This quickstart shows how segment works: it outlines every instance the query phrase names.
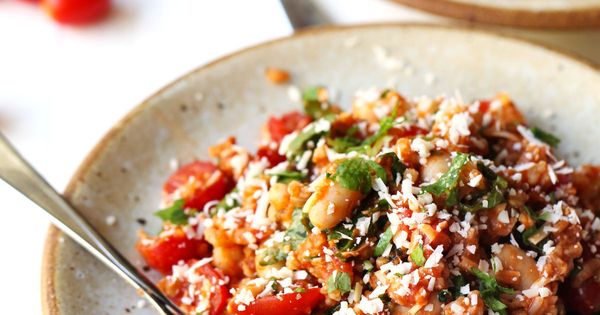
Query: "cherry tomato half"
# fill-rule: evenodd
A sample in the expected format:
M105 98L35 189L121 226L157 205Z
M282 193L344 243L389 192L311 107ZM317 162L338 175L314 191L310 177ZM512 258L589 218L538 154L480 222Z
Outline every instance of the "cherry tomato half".
M218 315L223 313L230 297L229 289L224 280L224 276L208 262L196 267L198 261L193 259L186 262L187 267L189 268L186 274L192 273L196 275L193 284L193 288L190 288L191 284L186 277L173 279L165 278L158 282L158 287L167 294L169 298L179 305L186 314L200 314L196 311L200 305L208 306L208 315ZM201 314L207 314L205 311ZM185 298L186 302L182 302Z
M269 120L267 124L267 129L270 135L272 141L279 143L285 136L297 130L300 130L310 123L313 119L309 116L295 111L283 115L279 117L272 116Z
M210 246L206 241L197 239L189 239L181 228L176 227L176 229L161 233L158 237L150 237L143 232L140 233L140 237L136 245L137 250L145 260L148 266L159 271L164 274L168 274L172 271L172 266L177 264L181 260L185 261L195 258L199 259L210 255Z
M83 24L97 21L104 17L109 13L111 6L111 0L42 0L41 4L45 11L55 20L61 23L72 24Z
M208 298L210 307L209 315L217 315L222 313L226 307L230 294L227 285L223 284L223 276L214 268L209 264L205 264L195 270L197 274L207 277L211 284L209 287L210 289L209 296L205 296L201 298Z
M183 166L170 176L164 185L163 190L165 194L170 195L178 189L181 197L185 200L185 207L201 210L207 202L214 200L221 200L233 187L233 180L219 170L217 166L210 162L196 161Z
M301 293L289 293L276 296L267 296L259 298L252 302L240 311L236 304L234 311L236 314L255 315L266 315L275 314L296 315L311 314L312 310L322 301L324 300L324 296L320 292L320 288L310 288Z
M256 156L259 158L257 159L266 158L269 163L269 167L272 167L286 160L286 157L278 153L277 149L274 149L267 145L268 146L261 146L257 151Z

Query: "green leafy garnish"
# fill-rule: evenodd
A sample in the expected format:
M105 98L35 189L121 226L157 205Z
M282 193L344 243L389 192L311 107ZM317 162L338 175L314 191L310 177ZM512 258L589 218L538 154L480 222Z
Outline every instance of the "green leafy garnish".
M284 240L289 243L293 250L297 249L298 246L306 239L307 235L307 230L303 222L304 218L304 214L300 208L298 208L293 211L292 216L292 221L289 227L285 233Z
M385 168L390 167L390 171L391 175L390 181L399 182L403 174L406 169L406 165L401 162L396 153L392 152L388 152L378 157L379 164Z
M306 113L315 119L319 119L329 115L333 114L331 104L325 99L321 99L320 94L322 93L326 93L326 89L321 86L315 86L307 88L303 91L302 98L304 109Z
M446 289L439 291L437 296L439 301L443 303L446 303L451 301L452 299L452 293L448 290Z
M343 153L347 153L351 148L355 148L357 146L361 144L361 140L357 138L350 136L343 136L345 137L340 137L332 139L327 139L327 143L329 147L333 148L336 152Z
M369 137L363 141L357 146L348 148L346 151L354 151L367 153L374 156L374 153L379 152L380 147L383 145L386 140L385 136L386 136L389 130L394 126L396 117L396 108L394 108L393 112L388 116L382 118L379 123L380 127L377 132ZM373 148L370 147L373 146Z
M389 245L393 235L392 236L392 231L391 227L388 227L382 235L378 241L374 250L374 254L376 257L381 256L387 247Z
M304 293L306 291L305 288L301 287L298 287L294 289L294 292L300 293Z
M495 277L486 273L482 271L477 268L472 268L471 271L479 280L479 287L480 293L483 299L486 306L493 311L498 312L502 314L506 314L507 307L499 298L500 294L514 294L515 292L513 289L502 286L498 284Z
M489 192L479 199L479 201L473 204L461 204L460 207L461 210L471 212L476 212L482 209L489 209L493 208L502 203L505 202L504 192L508 186L508 184L505 179L501 177L496 175L495 179L491 183ZM484 200L486 201L484 204Z
M282 250L279 248L270 247L272 248L268 248L261 253L262 259L260 259L259 264L261 266L267 266L275 264L279 262L285 261L287 257L287 253L286 253Z
M338 224L334 229L329 232L327 236L328 240L336 240L335 245L339 251L346 251L350 250L354 247L355 243L353 235L351 229L345 228L343 224Z
M438 197L444 194L446 195L446 205L451 206L458 204L458 194L457 187L460 173L464 165L469 161L469 154L458 153L458 155L453 159L449 170L445 173L434 183L422 187L422 191L428 192Z
M373 270L374 266L372 262L369 260L365 260L363 263L363 270L368 272L372 270Z
M544 142L553 147L555 147L560 143L560 139L552 134L543 130L537 127L533 127L532 126L531 131L536 138Z
M524 206L524 209L526 212L533 220L538 221L547 221L549 217L549 213L547 212L542 213L538 215L529 207L528 206Z
M213 208L211 212L211 216L213 216L219 211L224 211L226 212L238 207L241 205L239 199L234 197L238 194L238 189L234 188L232 191L225 195L223 199Z
M355 157L353 158L345 159L338 165L335 173L331 178L337 182L343 187L351 190L358 191L366 195L372 188L372 181L374 177L380 177L385 183L387 180L387 176L385 170L378 164L376 162L359 157Z
M337 290L342 294L350 292L351 288L351 280L348 274L344 272L334 271L332 275L328 278L327 283L327 288L328 294Z
M306 143L310 141L316 141L326 132L322 131L317 131L316 125L314 121L306 127L301 131L299 133L290 143L288 147L288 151L286 153L287 156L290 157L296 156L300 154L304 151Z
M538 253L543 253L543 245L548 241L546 237L548 236L539 228L534 226L525 230L521 235L522 241L524 245L532 249ZM535 236L534 242L531 240Z
M390 116L383 117L379 123L380 127L378 131L373 135L369 137L363 141L362 145L367 146L371 145L380 139L387 134L390 129L394 126L395 114L394 114Z
M451 280L453 284L453 286L449 288L449 290L452 294L452 295L455 299L463 295L460 291L460 288L466 285L467 283L466 279L463 276L459 274L460 275L453 275L451 276Z
M185 212L184 203L186 202L182 199L177 199L171 206L153 213L164 221L168 221L175 225L184 225L188 223L188 216Z
M300 172L294 171L281 171L279 172L271 172L267 173L267 175L274 176L276 176L278 182L287 183L292 182L290 181L296 180L300 181L306 178L308 176L307 175Z
M420 267L424 265L426 260L424 256L422 244L418 244L418 246L414 248L410 255L412 262L416 264L416 265Z

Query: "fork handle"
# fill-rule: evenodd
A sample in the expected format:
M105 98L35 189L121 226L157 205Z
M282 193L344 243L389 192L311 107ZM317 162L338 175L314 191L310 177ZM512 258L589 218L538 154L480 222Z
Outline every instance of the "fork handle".
M162 314L170 315L175 314L185 314L171 301L148 279L143 275L109 243L57 192L47 182L16 150L0 132L0 178L6 182L47 212L51 217L53 223L74 240L103 262L137 289L141 290L146 296L154 307Z

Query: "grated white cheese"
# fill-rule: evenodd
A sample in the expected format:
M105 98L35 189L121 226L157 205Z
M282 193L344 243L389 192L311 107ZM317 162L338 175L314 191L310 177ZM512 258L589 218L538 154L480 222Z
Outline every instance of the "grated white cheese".
M425 263L423 267L426 268L432 268L438 265L439 261L443 258L443 245L438 245L429 257Z
M384 307L382 300L378 298L374 299L368 299L367 297L363 296L362 297L358 306L359 309L366 314L378 314L378 313L383 311Z

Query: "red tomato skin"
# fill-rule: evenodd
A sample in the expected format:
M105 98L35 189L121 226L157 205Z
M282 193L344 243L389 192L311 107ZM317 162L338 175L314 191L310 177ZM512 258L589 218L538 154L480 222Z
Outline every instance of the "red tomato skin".
M145 233L141 233L138 241L136 247L141 256L144 258L149 267L155 269L164 274L169 274L172 270L172 266L177 264L181 260L186 261L190 259L207 257L210 253L210 246L205 240L189 239L182 230L163 237L160 236L155 238L148 237Z
M227 305L228 300L230 297L230 293L227 285L215 285L214 290L211 295L210 300L210 308L209 315L217 315L222 314L225 309ZM217 283L224 278L218 271L209 264L206 264L197 269L200 273L208 277L212 277L214 279L213 283Z
M285 136L297 130L300 130L310 123L313 119L309 116L296 111L294 111L289 113L285 114L280 117L272 116L267 123L267 129L270 135L272 141L279 143Z
M42 0L41 4L45 11L55 20L61 23L68 24L84 24L97 21L107 16L111 8L111 0Z
M257 151L256 155L258 159L265 158L266 158L269 164L269 168L275 166L280 163L285 161L286 157L278 153L277 149L273 149L268 146L261 146Z
M214 200L220 200L232 189L234 184L232 179L219 170L217 166L213 163L204 161L197 161L184 165L170 176L163 186L163 193L170 195L182 186L188 184L190 177L194 177L199 183L200 187L194 188L192 194L188 196L184 196L185 202L185 207L201 210L207 202Z
M579 288L574 288L570 286L567 287L563 287L564 290L561 295L566 304L569 315L573 312L580 315L588 315L597 314L600 310L600 284L593 279L593 277L582 283L584 284Z
M236 304L234 306L234 313L240 315L269 315L273 314L298 315L311 314L312 310L325 298L320 292L320 288L311 288L302 293L290 293L279 296L268 296L260 298L247 305L243 311L239 311Z

